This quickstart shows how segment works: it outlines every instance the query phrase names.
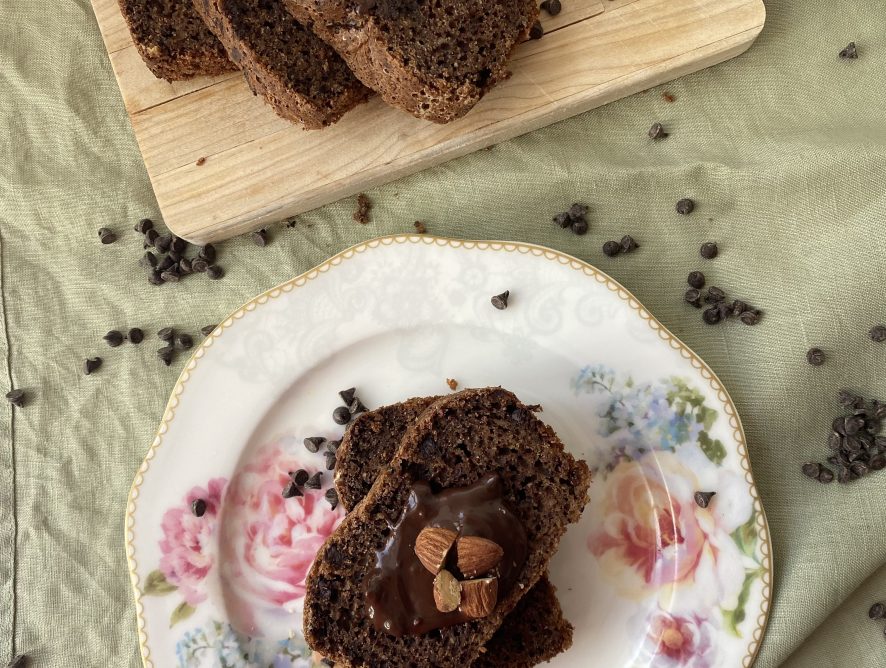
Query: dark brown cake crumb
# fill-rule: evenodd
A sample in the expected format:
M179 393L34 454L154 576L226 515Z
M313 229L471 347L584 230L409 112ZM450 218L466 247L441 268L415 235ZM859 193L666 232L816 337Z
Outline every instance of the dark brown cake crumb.
M360 224L366 224L370 222L369 213L372 207L371 201L369 199L364 193L360 193L357 198L357 208L353 215L353 219Z
M458 381L454 379L448 378L447 377L446 382L449 388L453 391L457 390L458 386Z
M668 103L673 103L676 99L674 95L667 91L666 91L661 94L663 100Z
M420 221L415 221L413 225L415 229L418 234L424 234L428 231L427 230L426 226Z
M196 162L196 166L203 166L206 162L206 157L199 157Z

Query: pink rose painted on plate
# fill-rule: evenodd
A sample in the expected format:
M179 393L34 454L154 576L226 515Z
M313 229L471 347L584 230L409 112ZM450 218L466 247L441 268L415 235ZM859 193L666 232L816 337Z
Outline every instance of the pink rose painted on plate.
M163 516L161 525L163 536L159 543L161 554L159 569L168 584L177 588L188 605L195 606L206 599L206 595L201 586L213 565L214 535L226 481L221 477L209 481L206 488L194 487L185 495L184 504L168 509ZM197 499L202 499L207 503L203 517L196 517L191 510L191 503Z
M317 551L342 520L345 512L340 508L333 511L321 490L304 489L304 496L285 499L281 493L289 480L289 472L303 467L311 472L312 467L289 452L279 442L261 449L251 461L240 469L231 481L226 499L220 540L223 568L221 573L226 605L232 624L242 632L262 634L262 617L300 614L305 591L305 581Z
M690 614L683 616L677 616L658 609L653 613L648 621L647 632L642 652L649 663L642 663L650 668L709 668L715 664L717 649L714 640L716 636L716 629L710 621L696 614Z

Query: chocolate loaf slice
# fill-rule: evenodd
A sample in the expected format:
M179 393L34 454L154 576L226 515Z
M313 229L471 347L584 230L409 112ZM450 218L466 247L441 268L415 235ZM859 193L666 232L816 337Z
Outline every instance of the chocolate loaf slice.
M193 0L194 6L214 34L219 38L230 58L242 71L253 93L260 94L282 118L303 124L306 129L318 129L335 122L346 112L368 98L370 92L354 76L336 52L310 31L297 22L284 8L281 0Z
M525 37L538 16L537 0L510 0L504 3L482 0L285 0L288 9L338 51L361 81L380 94L385 101L418 117L440 123L448 122L466 114L494 84L508 76L507 62L517 44Z
M170 81L180 80L202 75L215 75L236 69L221 44L200 18L190 0L119 0L120 9L127 23L137 50L148 67L155 76Z
M362 414L350 424L337 451L337 463L335 471L335 484L341 504L349 511L365 497L377 477L395 455L405 431L438 397L422 397L384 407ZM487 644L479 658L472 665L476 668L529 668L552 658L571 646L573 627L564 617L555 593L555 587L543 575L508 616Z
M354 668L376 666L450 667L468 665L476 660L508 614L541 577L569 522L577 521L587 500L590 474L586 465L566 453L552 429L536 418L512 393L496 387L454 393L433 403L408 427L397 453L365 497L321 548L307 581L304 620L305 637L312 648L332 660ZM441 517L451 516L458 497L471 501L478 493L494 512L481 518L485 522L491 517L507 519L509 533L487 534L503 548L499 577L502 584L486 614L473 618L466 607L455 611L403 620L388 615L402 611L388 604L401 599L405 612L425 604L434 578L411 553L415 527L404 524L416 497L436 505ZM389 578L425 578L418 589L397 581L387 589ZM477 504L471 502L464 524L465 536L480 535L466 530Z

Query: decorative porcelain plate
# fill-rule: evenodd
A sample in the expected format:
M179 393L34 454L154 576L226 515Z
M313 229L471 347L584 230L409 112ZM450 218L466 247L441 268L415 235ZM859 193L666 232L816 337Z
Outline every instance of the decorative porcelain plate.
M766 624L771 597L772 563L768 527L753 481L741 424L726 390L704 362L675 338L621 286L594 267L555 251L527 244L458 241L422 236L398 236L374 240L344 251L319 267L253 299L223 322L197 349L176 383L155 439L133 483L126 519L126 545L136 602L141 651L146 666L302 668L319 664L300 635L304 582L317 549L343 518L323 497L332 475L325 474L323 488L289 500L280 495L290 470L324 471L325 459L302 446L305 436L339 437L343 429L332 420L339 390L354 386L368 407L449 391L447 378L464 387L504 385L527 403L543 405L541 416L596 474L582 521L570 527L549 569L566 616L575 627L573 646L550 663L555 668L746 667L753 663ZM509 289L508 309L493 309L490 297ZM695 491L717 492L706 509L693 502ZM190 503L199 497L207 502L203 517L193 515Z

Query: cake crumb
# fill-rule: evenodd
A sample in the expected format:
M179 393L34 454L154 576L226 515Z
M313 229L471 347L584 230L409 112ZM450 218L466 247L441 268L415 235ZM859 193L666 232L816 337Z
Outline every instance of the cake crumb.
M364 193L360 193L357 198L357 209L353 215L353 219L360 224L366 224L370 221L369 216L369 212L372 206L372 205L369 199Z
M457 380L449 378L448 379L447 377L446 382L449 388L454 391L458 388L458 384Z
M415 221L413 225L415 229L418 234L424 234L428 231L427 230L426 226L420 221Z
M664 92L663 92L661 96L664 101L668 103L672 103L674 102L676 98L670 92L666 91Z
M206 162L206 157L199 157L196 162L196 166L203 166Z

